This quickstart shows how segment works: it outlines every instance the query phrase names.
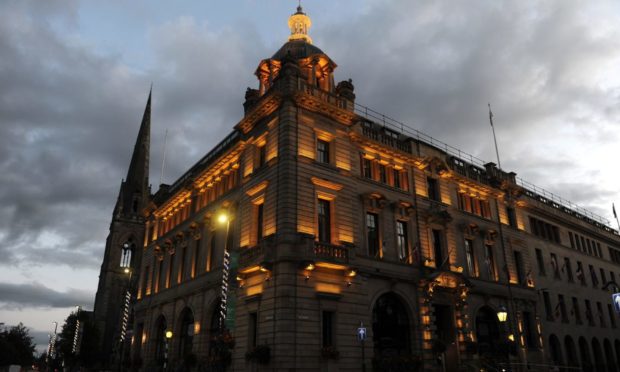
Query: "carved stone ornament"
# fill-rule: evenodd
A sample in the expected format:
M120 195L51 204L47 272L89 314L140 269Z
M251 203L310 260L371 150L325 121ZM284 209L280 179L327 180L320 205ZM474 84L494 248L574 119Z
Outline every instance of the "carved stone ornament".
M489 230L481 231L481 232L484 237L485 244L487 244L491 245L495 243L498 234L496 230L491 229L487 229Z
M168 239L168 240L165 241L164 245L167 252L171 255L175 253L176 249L176 248L172 241Z
M163 261L164 257L163 248L158 245L156 245L153 252L158 261Z
M382 209L388 204L388 200L381 194L376 192L372 192L372 193L363 194L362 197L367 208L376 209Z
M473 238L479 233L480 229L478 225L474 223L469 223L471 224L462 224L461 227L462 230L464 235L468 237Z
M427 218L427 222L430 223L445 225L452 221L452 217L448 211L442 208L438 208L432 207L434 208L429 209L429 214Z

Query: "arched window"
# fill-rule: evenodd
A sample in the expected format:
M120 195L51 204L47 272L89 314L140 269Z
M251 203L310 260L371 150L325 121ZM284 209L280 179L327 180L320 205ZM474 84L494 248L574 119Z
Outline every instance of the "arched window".
M566 356L567 354L567 363L571 366L575 367L579 365L577 357L577 352L575 344L573 340L570 336L566 336L564 341Z
M583 371L586 372L592 371L593 366L592 361L592 359L589 350L589 346L585 338L583 337L579 337L579 343L578 341L581 360L581 366Z
M549 344L551 355L551 357L553 364L558 365L563 365L563 360L561 346L559 341L557 337L553 333L549 338Z
M602 350L600 343L596 338L593 338L592 343L592 347L594 358L595 370L598 371L605 371L606 368Z
M165 336L167 325L165 317L163 315L158 318L155 324L156 324L155 333L155 358L156 362L159 366L163 366L165 360L166 348L166 341Z
M372 326L373 332L374 350L375 358L409 355L411 352L410 331L410 324L405 306L401 300L393 293L387 293L378 298L373 309L373 322Z
M604 339L603 345L604 349L607 367L607 371L609 372L613 372L617 371L616 366L616 362L615 364L613 349L611 343L608 339Z
M192 352L193 345L194 327L194 317L192 312L190 308L185 308L182 313L181 317L181 321L179 339L179 357L182 358L186 356Z
M121 250L121 254L120 267L123 268L131 268L132 266L132 258L135 247L135 243L133 242L133 238L130 238L123 243L122 242Z

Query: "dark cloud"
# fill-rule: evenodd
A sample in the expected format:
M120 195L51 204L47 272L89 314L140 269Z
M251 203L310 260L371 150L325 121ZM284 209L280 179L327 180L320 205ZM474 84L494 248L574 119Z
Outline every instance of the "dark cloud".
M57 291L42 284L37 282L20 284L0 283L0 309L19 309L24 307L59 308L68 308L73 307L77 304L92 303L92 292L75 289L69 289L64 292Z

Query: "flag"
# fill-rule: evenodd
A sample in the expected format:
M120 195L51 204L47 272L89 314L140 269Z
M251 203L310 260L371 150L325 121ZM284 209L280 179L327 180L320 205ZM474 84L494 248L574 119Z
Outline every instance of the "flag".
M614 217L615 218L617 219L618 218L617 215L615 208L615 206L613 202L612 204L612 209Z
M490 124L493 128L493 114L491 110L490 103L488 104L489 110L489 114Z

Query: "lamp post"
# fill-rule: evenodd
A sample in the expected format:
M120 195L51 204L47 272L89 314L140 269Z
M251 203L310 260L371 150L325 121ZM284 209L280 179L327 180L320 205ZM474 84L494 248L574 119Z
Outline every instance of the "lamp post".
M173 336L173 332L171 330L167 330L165 333L165 340L164 359L164 363L163 368L164 372L168 371L167 370L168 364L168 356L169 344L170 340Z
M135 246L130 239L122 244L122 257L120 266L123 270L123 273L127 275L127 285L124 294L122 309L120 330L119 345L120 354L118 371L123 371L123 363L125 351L125 340L129 323L131 298L132 297L131 290L131 282L133 271L131 266L132 256L132 251Z

